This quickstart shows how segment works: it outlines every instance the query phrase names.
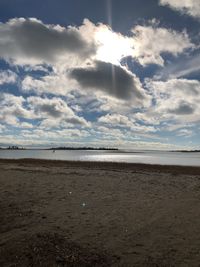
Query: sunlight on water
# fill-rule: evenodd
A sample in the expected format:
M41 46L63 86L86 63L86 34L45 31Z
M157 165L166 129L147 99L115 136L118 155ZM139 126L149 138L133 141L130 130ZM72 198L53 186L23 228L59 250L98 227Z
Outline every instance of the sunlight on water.
M196 166L200 166L200 152L193 153L157 151L146 151L134 152L114 151L76 150L58 150L54 153L50 150L0 150L0 158L14 159L27 158L43 159L58 160L86 161L116 162L139 163L153 164L174 165Z

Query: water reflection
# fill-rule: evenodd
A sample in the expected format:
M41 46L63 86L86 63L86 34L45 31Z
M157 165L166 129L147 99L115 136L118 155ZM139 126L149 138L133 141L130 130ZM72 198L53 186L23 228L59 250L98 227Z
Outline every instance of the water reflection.
M87 161L119 162L136 163L174 165L200 166L200 153L167 152L162 151L139 151L135 152L127 151L114 151L76 150L56 150L54 154L51 150L0 150L0 158L15 159L28 158L59 160Z

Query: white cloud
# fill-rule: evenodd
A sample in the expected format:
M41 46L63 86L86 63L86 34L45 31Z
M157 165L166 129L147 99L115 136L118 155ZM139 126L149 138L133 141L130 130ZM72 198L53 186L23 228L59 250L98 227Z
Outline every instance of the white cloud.
M132 55L133 51L133 42L132 38L123 35L119 33L113 32L111 28L110 28L106 25L101 24L96 28L95 33L95 38L99 46L97 50L96 59L101 61L108 62L113 64L118 65L120 64L120 60L124 57Z
M166 52L176 56L181 53L183 53L186 49L190 48L194 48L194 45L192 44L188 35L186 32L177 32L173 30L165 28L160 28L154 22L149 26L144 26L138 25L132 29L134 35L133 37L134 55L141 65L153 64L157 64L163 66L164 64L164 60L162 56L162 52Z
M33 77L29 75L24 78L22 82L21 88L24 93L28 93L33 92L37 94L37 95L41 95L45 93L48 93L56 95L65 95L67 94L77 86L75 82L74 82L68 78L66 72L62 73L57 73L53 72L40 78L40 79L33 78Z
M12 84L16 83L17 79L17 77L16 73L13 72L9 70L4 70L6 71L0 71L0 85L5 84Z
M150 126L142 125L138 123L135 122L134 118L134 114L131 116L133 117L132 119L127 116L119 114L108 114L104 116L103 116L98 119L98 122L102 123L107 125L107 127L115 127L120 128L118 127L127 128L133 132L139 133L143 133L152 132L152 133L157 131L155 127L154 126Z
M38 118L43 119L44 119L41 124L42 127L48 127L46 128L66 126L66 124L71 125L78 125L88 127L91 125L82 117L77 116L72 109L68 106L66 102L60 98L56 98L56 97L49 99L50 98L32 97L28 97L27 102L30 109L34 111L34 113Z
M104 116L103 116L98 119L98 122L103 123L110 125L114 125L118 127L122 126L123 127L127 127L131 128L133 126L134 122L134 119L133 121L131 120L126 116L119 114L108 114Z
M165 121L170 120L182 122L184 124L191 122L196 122L200 121L199 115L200 113L199 103L200 99L200 82L196 80L178 79L173 79L166 81L153 81L147 80L146 85L152 93L153 97L155 101L155 105L148 114L155 115L161 121Z
M34 18L25 19L23 18L10 19L7 23L0 23L0 57L17 64L25 65L50 64L55 65L61 71L77 66L79 67L86 66L88 62L95 59L97 60L119 65L122 58L127 56L131 56L139 60L142 65L153 63L163 65L164 62L161 53L166 52L176 55L185 51L185 49L193 47L189 38L185 32L180 33L170 29L160 28L154 20L150 26L145 26L137 25L132 30L133 35L129 37L113 31L106 25L100 23L96 25L86 19L80 27L70 26L66 28L59 25L51 25L45 24L41 21Z
M186 129L182 128L184 129L180 129L177 134L178 136L185 137L189 138L190 137L194 135L194 132L193 131L189 129Z
M200 18L200 4L199 0L160 0L160 4L162 5L166 5L173 9L189 15L198 18Z
M31 124L27 122L23 122L19 119L40 120L41 127L51 128L54 127L63 127L76 125L77 126L89 127L90 123L86 121L83 117L80 117L74 113L74 111L69 107L65 101L60 98L54 98L56 97L50 99L45 97L46 98L32 96L27 98L22 97L3 93L0 98L1 112L0 117L1 121L5 123L16 127L27 128L31 128Z
M1 124L0 125L0 133L3 133L6 128L5 125Z
M0 97L0 103L1 109L0 118L1 122L5 122L4 123L16 126L19 124L19 119L22 118L30 119L34 119L35 117L33 112L29 110L24 107L25 100L24 97L20 96L15 96L11 94L2 93Z
M196 74L200 72L200 55L198 54L191 56L187 56L186 58L182 58L177 62L173 62L173 64L168 64L170 65L166 66L160 71L155 75L155 78L159 80L167 79L171 79L184 77L192 74Z

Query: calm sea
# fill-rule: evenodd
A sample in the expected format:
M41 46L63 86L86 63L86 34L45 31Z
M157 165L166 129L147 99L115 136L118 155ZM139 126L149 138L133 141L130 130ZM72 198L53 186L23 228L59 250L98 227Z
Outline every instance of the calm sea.
M119 151L89 150L56 150L55 153L50 150L0 150L0 158L12 159L31 158L39 159L60 160L85 161L97 161L116 162L139 163L153 164L172 165L198 166L200 166L200 152L189 153L191 152L177 152L155 151L140 151L134 152L118 150Z

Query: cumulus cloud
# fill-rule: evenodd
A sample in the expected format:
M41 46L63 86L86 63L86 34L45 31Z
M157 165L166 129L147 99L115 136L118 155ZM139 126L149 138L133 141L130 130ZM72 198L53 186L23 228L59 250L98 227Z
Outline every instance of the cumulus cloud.
M181 12L187 14L196 18L200 18L200 4L199 0L160 0L160 4L162 5L166 5L173 9Z
M94 63L83 67L69 69L67 72L56 73L54 72L37 79L29 75L25 77L21 84L22 84L21 88L24 93L28 93L33 92L39 95L46 93L50 93L54 95L60 95L67 96L73 91L79 92L85 94L89 89L93 96L93 98L96 94L96 98L101 98L105 96L110 96L113 98L112 102L116 99L126 101L131 100L140 105L146 104L145 102L149 100L149 97L143 88L141 83L139 79L132 72L128 71L125 67L114 65L110 63L99 61L94 61ZM89 97L87 94L87 100Z
M41 127L46 127L50 128L57 127L63 127L76 125L77 126L89 127L91 125L82 117L80 117L74 113L74 111L69 107L65 101L59 98L50 98L52 99L37 97L33 96L26 98L19 96L15 96L11 94L5 94L5 93L1 95L0 100L1 109L0 120L5 123L13 126L25 128L31 128L31 123L28 124L24 122L22 123L21 119L35 120L39 120Z
M4 60L13 61L18 64L32 64L49 63L53 63L64 56L71 54L81 58L87 58L95 53L96 49L95 44L90 40L86 39L81 32L79 28L74 27L70 26L66 28L62 27L58 25L48 25L43 23L39 20L34 18L17 18L9 20L7 23L0 23L0 57L6 59Z
M117 127L128 128L133 131L136 132L144 133L149 132L155 132L157 131L155 127L154 126L150 126L142 125L138 123L135 122L134 118L130 119L127 115L115 114L108 114L104 116L103 116L98 119L98 122L105 124L108 126Z
M188 122L197 122L200 120L199 116L200 112L199 104L200 98L200 82L196 80L178 79L173 79L166 81L150 81L148 80L146 85L152 93L155 101L155 105L151 111L149 112L152 116L156 114L157 118L158 118L162 121L173 120L181 122L182 124L186 124Z
M99 122L111 125L114 125L120 127L120 126L127 127L132 127L134 121L131 120L126 116L119 114L108 114L104 116L103 116L98 119Z
M157 24L153 23L149 26L144 26L138 25L132 29L133 36L126 36L113 31L108 26L101 23L96 25L85 18L82 25L78 27L73 26L63 27L59 25L51 25L45 24L41 21L35 18L16 18L10 20L6 23L0 23L0 57L6 60L23 65L27 64L31 65L44 63L57 65L60 69L75 66L81 66L85 65L86 61L95 58L100 61L103 61L118 65L123 57L130 56L137 59L143 65L153 63L163 65L164 62L161 53L168 52L174 55L181 53L186 49L192 47L189 37L185 32L181 33L165 28L159 28Z
M0 71L0 85L5 84L12 84L16 83L17 79L17 77L16 73L12 72L14 71L8 70L4 70L6 71Z
M23 80L21 84L21 88L24 93L28 93L33 92L37 94L37 95L41 95L45 93L47 94L49 93L55 95L65 95L75 88L76 88L74 83L68 79L66 73L55 73L55 72L44 76L39 79L37 79L29 75L26 76Z
M171 113L178 115L189 115L194 113L195 109L192 105L191 103L184 102L180 102L182 103L179 103L178 107L177 107L173 109L169 108L168 111Z
M144 26L138 25L132 29L133 35L134 56L138 60L141 65L153 64L157 64L163 66L164 64L164 60L161 53L166 52L176 56L179 54L185 52L183 51L190 48L194 48L194 45L192 44L188 35L186 32L179 32L170 29L158 27L156 23L153 20L152 25L148 26Z
M50 98L44 98L32 96L33 97L28 97L27 101L32 110L33 108L36 115L37 114L41 116L49 117L58 118L62 116L62 114L66 114L69 116L73 116L74 114L74 113L67 105L62 99L58 98L54 98L48 99Z
M114 64L99 61L95 61L95 66L90 66L87 68L76 68L72 70L70 76L76 80L80 85L82 87L86 90L90 89L103 91L108 94L114 97L118 98L122 100L127 100L133 97L137 100L145 99L145 95L139 80L136 76L124 68L119 66L113 65Z
M2 93L0 96L0 104L1 108L0 117L0 121L5 123L8 124L17 126L19 123L19 119L22 118L30 119L34 119L35 117L32 111L27 110L24 106L25 101L24 97L20 96L15 96L11 94Z
M70 124L75 125L89 126L89 123L82 117L77 116L72 109L68 106L66 102L60 98L54 98L56 97L49 99L50 98L33 97L28 97L27 101L31 110L34 110L34 114L35 114L40 118L46 119L42 122L42 126L61 126L66 123Z

